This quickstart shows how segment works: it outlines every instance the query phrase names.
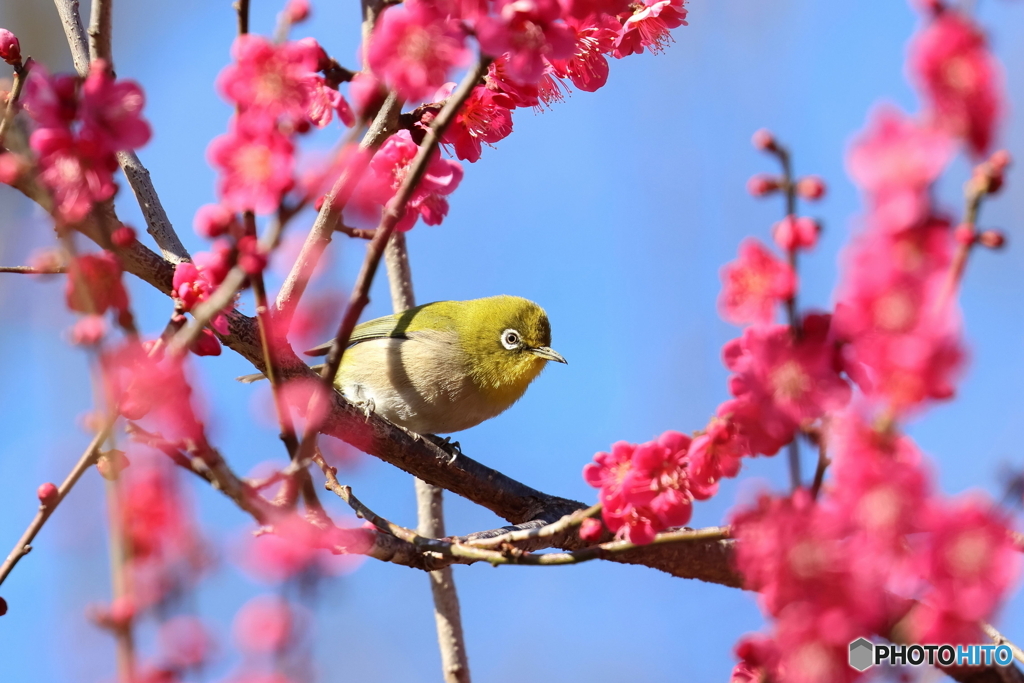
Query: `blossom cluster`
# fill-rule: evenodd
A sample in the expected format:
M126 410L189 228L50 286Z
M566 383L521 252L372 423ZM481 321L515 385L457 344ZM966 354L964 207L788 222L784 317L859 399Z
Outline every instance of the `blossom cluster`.
M731 521L736 544L736 565L749 589L758 591L762 608L772 619L772 636L746 636L736 650L742 660L733 674L733 681L842 681L855 679L861 674L847 665L848 643L860 637L886 632L897 622L903 638L916 643L982 643L979 623L991 619L1018 573L1020 555L1007 532L1009 519L988 502L972 495L950 500L936 493L923 456L909 438L870 419L862 410L852 408L834 416L829 438L834 466L828 494L816 502L805 488L785 497L762 495L755 505L735 512Z
M118 167L116 152L135 150L146 143L151 135L150 126L141 116L145 99L141 88L133 81L113 78L108 62L97 60L91 64L88 76L84 79L69 75L50 75L39 65L32 67L23 98L24 107L35 124L28 144L37 156L38 179L53 195L55 216L63 223L74 223L83 219L95 203L112 197L116 189L112 174Z
M599 490L603 525L619 538L648 544L659 532L688 522L695 502L715 494L722 477L736 477L744 457L773 454L803 437L820 449L819 476L810 490L796 481L790 495L762 494L756 502L732 513L731 534L736 539L735 566L770 618L770 633L747 635L736 647L740 660L731 680L809 683L850 680L862 675L847 665L848 644L859 637L892 634L920 643L977 643L983 638L979 624L993 618L1017 575L1019 560L1008 516L980 496L945 497L936 491L924 457L899 422L952 395L966 359L956 294L969 250L975 245L1001 246L1001 234L974 228L980 199L1001 189L1009 156L1000 151L977 167L966 187L968 211L960 227L933 204L932 189L961 144L974 156L989 149L1001 111L998 69L979 28L966 16L933 1L924 27L911 43L910 72L926 103L921 116L910 116L890 105L878 107L848 150L848 173L864 194L866 211L845 251L832 312L798 312L796 263L818 241L818 222L795 213L798 199L818 200L826 191L819 177L792 178L788 154L766 130L754 134L754 147L780 158L785 174L753 176L747 188L756 197L785 193L789 212L770 232L778 252L752 237L741 243L738 259L722 268L721 316L745 330L722 348L731 397L720 405L710 423L691 438L673 431L640 446L619 442L584 468L584 479ZM603 526L595 522L580 528L585 540L600 541Z

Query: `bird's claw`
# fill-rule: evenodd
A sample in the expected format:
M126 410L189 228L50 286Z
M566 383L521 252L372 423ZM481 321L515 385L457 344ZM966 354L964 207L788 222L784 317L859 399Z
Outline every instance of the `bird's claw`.
M428 438L436 445L450 455L451 459L448 464L453 464L459 455L463 455L459 442L451 440L451 436L443 437L443 438L436 435L424 435Z

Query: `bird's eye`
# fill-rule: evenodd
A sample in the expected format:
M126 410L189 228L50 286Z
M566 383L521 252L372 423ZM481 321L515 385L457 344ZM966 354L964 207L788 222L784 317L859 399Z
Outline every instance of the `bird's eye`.
M509 329L502 332L501 342L504 347L509 350L515 350L520 344L520 334L515 330Z

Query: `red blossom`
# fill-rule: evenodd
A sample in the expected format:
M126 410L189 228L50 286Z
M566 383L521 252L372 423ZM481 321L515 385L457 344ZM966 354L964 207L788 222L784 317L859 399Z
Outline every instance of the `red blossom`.
M390 201L401 185L419 149L408 130L403 129L392 135L372 158L366 173L355 190L352 202L362 214L372 216ZM447 196L457 188L463 176L462 166L454 161L443 158L435 151L429 163L428 168L409 201L395 229L402 231L410 230L421 215L429 225L439 224L448 211Z
M65 293L66 303L69 309L82 313L97 315L104 314L109 308L121 313L128 308L128 297L122 281L122 268L116 256L107 250L93 254L81 255L72 260L68 267L68 275Z
M620 34L615 44L614 57L620 58L633 54L643 53L645 47L655 54L663 52L669 43L674 42L669 31L681 25L686 25L687 10L684 6L686 0L657 0L650 3L646 1L632 5L634 11L623 23Z
M175 298L180 302L184 311L190 311L197 305L208 299L221 283L230 268L230 247L222 241L214 244L213 251L196 254L193 262L181 262L176 265L172 283ZM221 334L228 334L227 317L221 312L212 319L211 326ZM229 310L234 303L230 301L224 310Z
M127 341L121 346L105 351L100 358L105 390L109 399L126 419L137 420L147 417L153 422L164 437L173 441L190 440L194 443L203 443L203 426L193 409L191 401L192 390L185 377L181 359L174 357L151 357L140 343Z
M53 194L56 213L61 220L72 223L82 220L89 212L94 204L112 197L116 189L113 179L113 173L117 167L116 157L89 140L75 138L68 130L60 128L39 128L31 135L30 144L39 156L39 179Z
M279 119L293 126L304 120L312 120L319 125L325 125L330 118L330 108L324 109L321 104L323 80L317 73L323 51L315 40L289 41L276 45L264 37L253 34L245 34L237 37L232 48L233 63L224 68L218 78L217 85L223 95L242 109L246 117L252 119L264 118L268 127ZM310 116L311 110L317 107L317 116Z
M512 131L512 121L511 110L516 106L508 95L494 91L482 86L477 86L457 114L452 124L446 131L442 139L445 143L453 145L457 157L472 163L478 161L481 155L482 144L492 144L508 136ZM450 96L450 90L446 89L438 93L440 99Z
M465 35L456 23L425 0L407 0L402 5L387 8L379 20L367 52L368 64L373 71L407 100L418 101L432 94L447 81L451 70L466 63L470 54L464 44Z
M936 124L953 134L964 139L973 153L979 156L986 152L991 143L1004 106L1000 70L996 60L989 50L985 36L972 20L960 12L949 10L940 13L917 35L911 45L909 63L910 71L925 95L931 115Z
M567 18L565 23L573 30L575 37L574 53L568 58L550 60L555 74L562 78L569 78L574 85L582 91L593 92L605 85L608 77L609 67L606 55L612 51L621 28L620 23L612 16L601 14L589 16L585 19Z
M929 204L927 189L940 175L952 157L954 149L951 138L939 129L917 123L894 107L884 106L876 109L866 130L853 144L847 157L848 172L856 183L868 194L873 215L876 220L896 230L915 224L927 215Z
M702 500L712 497L718 490L719 481L723 478L732 478L738 474L742 457L750 454L732 422L715 417L711 421L704 432L693 439L689 449L689 468L690 488L695 499Z
M141 88L135 81L123 80L115 81L105 60L95 60L90 66L89 74L82 85L79 115L82 122L81 137L94 141L99 148L114 152L135 149L145 144L151 137L150 125L140 116L146 99Z
M539 93L536 84L521 84L512 79L507 73L509 56L504 55L493 60L488 68L488 72L485 78L485 84L488 89L509 96L516 107L535 107L540 104Z
M721 275L724 285L719 301L719 308L723 318L736 324L757 322L768 323L774 320L776 305L792 297L796 288L796 276L789 265L779 260L756 239L748 238L740 246L738 259L722 268Z
M576 42L574 31L564 23L560 22L561 10L556 0L499 0L496 5L497 15L483 16L477 22L477 35L481 48L485 53L495 57L508 53L508 58L504 68L506 74L515 82L527 84L536 84L544 74L549 61L568 58L573 55Z
M164 662L174 669L193 669L201 666L210 659L215 648L214 639L203 621L193 616L181 615L170 618L161 624L158 635Z
M232 628L235 640L239 648L246 652L256 654L264 653L271 654L282 651L294 637L295 628L293 610L287 601L277 596L262 595L250 599L236 614Z
M597 453L593 462L584 467L584 477L588 484L600 489L599 497L603 505L602 516L609 529L619 537L638 544L650 543L657 533L673 526L679 526L688 522L692 512L692 499L687 472L687 450L690 444L690 437L671 431L663 434L658 440L639 445L620 442L614 444L610 453Z
M946 291L952 244L948 222L932 218L922 225L896 233L877 227L870 229L853 242L846 256L846 268L838 291L835 322L838 335L848 343L846 353L849 370L867 394L884 400L897 410L911 409L928 399L946 399L954 392L954 382L963 363L964 354L959 337L959 319Z
M200 207L196 212L193 223L194 228L197 234L208 239L214 239L230 232L239 227L235 214L219 204L207 204Z
M796 338L788 325L756 325L747 328L741 337L728 342L723 349L725 364L734 374L729 381L729 392L755 409L751 415L734 414L731 418L741 432L746 429L744 422L750 419L758 420L758 428L786 443L798 428L809 424L827 412L843 407L849 400L851 392L849 385L838 373L839 359L837 347L829 333L830 321L828 316L808 315L802 321L800 338Z
M207 155L211 164L219 170L218 191L221 203L229 210L239 212L250 210L259 213L269 213L277 209L283 197L293 186L294 146L289 139L275 128L262 125L244 117L233 120L228 132L214 139L208 146Z
M965 621L989 621L1019 573L1020 556L1010 536L1009 519L990 504L978 498L965 498L948 503L935 511L931 524L932 530L931 541L923 557L923 571L933 589L924 600L934 607L950 612ZM939 638L943 634L932 634Z
M62 75L51 76L42 65L34 65L26 82L22 101L26 110L39 128L69 128L76 117L78 109L78 89L80 81L76 76Z

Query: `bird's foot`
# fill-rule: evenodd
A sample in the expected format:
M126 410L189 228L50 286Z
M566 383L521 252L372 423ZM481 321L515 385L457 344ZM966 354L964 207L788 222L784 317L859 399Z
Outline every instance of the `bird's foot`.
M454 463L458 456L463 455L458 441L452 441L451 436L443 437L443 438L436 435L429 434L424 436L452 457L448 464Z
M365 420L368 421L370 417L375 411L375 403L373 399L369 398L353 400L352 403L363 412Z

